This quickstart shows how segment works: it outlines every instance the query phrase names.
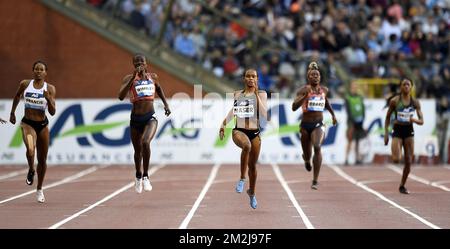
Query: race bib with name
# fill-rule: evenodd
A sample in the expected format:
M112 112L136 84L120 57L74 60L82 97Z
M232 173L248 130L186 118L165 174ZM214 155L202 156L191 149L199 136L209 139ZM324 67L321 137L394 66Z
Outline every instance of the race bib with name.
M152 81L144 80L143 81L139 81L135 86L135 89L138 97L140 97L153 96L155 91L155 86Z
M307 106L307 111L318 111L323 112L325 107L325 98L324 98L321 96L311 96L313 97L309 98Z
M233 109L233 114L237 116L239 118L249 118L254 117L255 111L255 103L254 99L246 99L248 98L244 99L236 100Z
M410 118L413 116L413 112L409 111L403 112L397 112L397 120L401 122L408 123L410 122Z

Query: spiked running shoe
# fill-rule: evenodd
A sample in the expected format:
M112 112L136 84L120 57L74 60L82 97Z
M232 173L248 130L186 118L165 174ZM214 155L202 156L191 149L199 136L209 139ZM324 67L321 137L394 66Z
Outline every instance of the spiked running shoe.
M43 203L45 202L45 198L42 188L41 190L37 190L36 193L37 200L39 203Z
M143 185L144 192L145 191L150 191L152 190L152 186L148 177L146 176L144 176L142 181Z
M245 183L245 179L241 179L237 182L236 187L236 192L238 193L242 193L244 188Z
M26 182L27 185L32 185L34 180L35 171L29 170L27 175Z
M141 193L143 188L142 183L142 179L140 178L135 178L135 190L137 193Z
M400 186L399 188L399 192L403 194L409 194L409 192L404 186Z
M313 180L312 182L311 189L317 190L318 188L318 182Z
M250 206L254 209L258 208L257 207L257 202L255 194L251 195L250 192L250 190L247 190L247 193L250 199Z

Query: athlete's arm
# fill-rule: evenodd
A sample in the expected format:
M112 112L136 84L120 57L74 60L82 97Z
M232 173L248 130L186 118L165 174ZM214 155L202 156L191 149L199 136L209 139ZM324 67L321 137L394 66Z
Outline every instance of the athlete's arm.
M334 126L335 124L336 126L337 122L334 111L333 110L326 95L328 94L328 88L324 87L323 86L325 93L325 108L329 111L332 116L332 120Z
M49 113L53 116L54 115L56 111L55 98L56 94L56 90L54 86L50 84L48 84L48 86L47 91L44 91L44 96L47 101L48 105L48 109Z
M232 107L223 121L220 127L219 134L220 139L222 140L224 136L224 130L225 126L229 123L234 116L233 113L233 108L235 107ZM235 101L238 92L237 90L235 93L234 91L234 99Z
M419 119L416 119L412 117L411 116L410 121L411 123L415 123L419 125L423 125L424 124L423 115L421 111L421 109L420 102L417 100L415 100L416 112Z
M172 113L171 112L168 103L167 103L165 95L163 90L161 86L160 85L159 78L157 74L155 73L151 73L151 76L152 78L155 82L155 88L158 95L161 99L164 105L165 115L168 116Z
M132 75L131 74L126 76L123 78L121 87L119 91L118 96L119 100L121 100L121 101L127 96L128 92L132 85L134 79L136 75L136 73Z
M313 91L312 90L310 85L306 85L300 89L297 93L296 97L292 105L292 111L296 111L297 109L301 107L306 100L309 92Z
M24 90L28 87L30 81L28 80L22 80L19 85L18 89L13 99L13 103L11 108L10 117L10 121L13 125L16 122L15 111L22 95L23 95Z
M384 137L384 141L385 145L387 145L389 141L389 133L388 135L390 123L390 118L392 114L395 109L396 103L394 98L389 102L389 106L385 119L385 127L384 125L385 130Z
M258 89L256 89L257 94L255 94L256 96L257 101L258 105L258 111L266 120L268 116L267 113L267 94L265 91L259 92L258 93Z

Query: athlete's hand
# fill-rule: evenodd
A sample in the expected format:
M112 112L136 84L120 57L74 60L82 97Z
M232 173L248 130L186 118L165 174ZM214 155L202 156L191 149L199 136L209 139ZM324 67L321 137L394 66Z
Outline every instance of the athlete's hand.
M11 113L10 116L10 122L13 124L17 123L16 122L16 118L14 113Z
M334 126L337 125L337 120L335 116L333 114L332 118L332 122Z
M384 138L384 142L385 146L388 145L389 139L389 134L387 133L385 133Z
M221 127L219 132L219 136L220 140L223 140L224 136L224 129L225 128Z
M145 72L145 67L146 66L140 65L136 67L134 72L134 76L138 75L136 74L142 74L140 73Z
M164 106L165 114L167 116L168 116L172 113L171 112L168 106Z
M45 99L48 100L50 99L50 95L48 91L44 90L43 94Z

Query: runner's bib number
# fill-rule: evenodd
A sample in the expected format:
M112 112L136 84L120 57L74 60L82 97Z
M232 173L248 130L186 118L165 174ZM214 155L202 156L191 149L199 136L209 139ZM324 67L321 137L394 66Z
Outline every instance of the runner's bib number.
M237 116L239 118L249 118L254 116L255 109L253 105L248 105L250 106L235 106L233 109L233 114Z
M149 83L144 81L145 82L141 82L141 84L135 86L135 91L136 89L137 96L141 97L148 96L153 96L155 91L155 87L154 84Z
M307 110L310 111L318 111L323 112L325 107L325 99L321 97L313 97L308 100Z

